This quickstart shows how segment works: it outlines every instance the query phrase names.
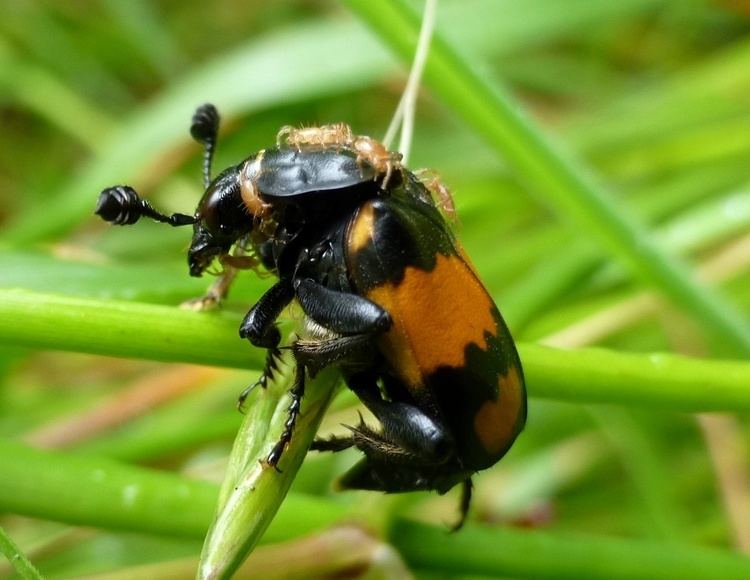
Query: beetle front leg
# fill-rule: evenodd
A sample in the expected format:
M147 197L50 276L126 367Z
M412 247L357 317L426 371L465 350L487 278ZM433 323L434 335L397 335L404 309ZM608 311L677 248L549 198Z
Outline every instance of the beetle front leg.
M238 272L237 268L230 266L225 266L223 271L219 276L209 287L204 295L200 297L187 300L180 305L181 308L190 310L199 311L210 310L217 307L227 295L230 288L236 277Z
M237 401L237 408L240 412L244 412L244 408L245 402L250 394L256 387L260 386L266 390L269 380L274 380L274 374L278 369L278 361L281 354L279 348L270 348L267 351L264 367L260 376L256 382L248 386L240 392Z
M275 323L282 310L290 303L294 296L291 284L286 280L281 280L271 287L249 311L240 326L239 333L240 337L247 339L255 346L268 349L264 369L257 382L243 390L238 399L238 407L241 409L247 397L254 388L259 385L266 389L268 380L273 378L273 374L277 367L277 358L280 354L278 347L282 336Z
M227 296L230 288L236 277L239 269L252 269L257 267L260 263L258 259L252 256L244 255L244 250L238 246L234 250L233 254L226 254L218 258L223 268L223 270L215 282L210 285L205 294L201 297L188 300L181 304L181 308L198 311L209 310L217 307Z
M275 322L283 309L290 303L294 296L291 284L288 280L280 280L269 289L248 312L241 323L239 330L240 337L248 340L255 346L266 348L276 348L280 341L281 337Z

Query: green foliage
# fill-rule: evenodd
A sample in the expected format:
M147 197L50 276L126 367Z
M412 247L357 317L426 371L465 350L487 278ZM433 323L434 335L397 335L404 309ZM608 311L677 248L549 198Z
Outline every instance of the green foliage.
M238 321L269 282L249 274L241 277L222 311L198 313L177 308L182 301L201 294L207 282L188 278L184 255L188 232L146 224L124 230L106 227L91 215L99 189L128 182L170 211L191 212L201 192L199 147L189 143L188 121L196 105L211 100L224 116L217 168L273 142L279 126L347 121L358 133L382 136L399 97L414 42L420 1L150 3L102 0L81 5L28 0L0 20L0 89L3 123L0 157L0 548L15 564L0 563L0 577L11 574L61 576L193 571L218 501L223 510L205 546L204 573L231 574L252 544L262 543L251 559L255 570L315 554L301 569L331 575L372 568L384 577L398 569L375 557L388 543L418 575L602 578L748 577L747 560L733 553L749 534L747 413L750 409L750 198L746 166L750 151L750 18L732 2L644 0L442 0L418 111L412 165L435 168L455 194L459 236L518 339L531 399L528 427L506 459L479 475L469 530L449 536L441 528L455 517L457 497L331 492L332 483L357 456L303 456L320 422L326 434L358 421L356 399L342 392L322 418L335 389L335 376L311 383L296 438L279 475L256 464L285 421L285 381L253 396L245 420L233 409L238 391L256 379L264 354L236 338ZM342 521L364 527L372 546L326 548L324 529ZM283 330L292 333L299 314L290 312ZM712 411L728 413L720 418L688 415Z

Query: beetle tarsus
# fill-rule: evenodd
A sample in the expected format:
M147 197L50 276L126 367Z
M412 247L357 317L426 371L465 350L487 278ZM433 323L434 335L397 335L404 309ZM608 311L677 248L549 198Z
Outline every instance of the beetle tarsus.
M456 532L460 530L466 522L471 501L473 488L473 483L471 478L466 478L462 483L461 495L459 507L459 519L451 528L451 532Z
M237 409L240 413L244 414L245 410L245 403L250 394L252 393L259 384L257 380L255 384L250 385L243 390L238 397L236 405Z
M279 439L267 457L267 463L278 470L277 465L284 451L291 440L296 422L300 412L302 399L303 399L305 390L305 370L303 365L298 364L296 368L295 382L289 393L292 400L288 408L288 416L282 433Z

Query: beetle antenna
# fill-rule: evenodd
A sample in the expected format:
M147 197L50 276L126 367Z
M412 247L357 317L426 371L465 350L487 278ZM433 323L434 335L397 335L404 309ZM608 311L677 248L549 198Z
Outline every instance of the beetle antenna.
M168 216L159 212L147 201L142 199L132 187L120 185L108 188L101 192L95 209L95 214L99 215L102 219L115 225L130 225L136 223L142 216L146 216L158 222L167 223L174 227L194 224L196 220L193 216L177 213Z
M204 188L208 188L211 181L211 168L215 146L216 145L220 120L218 112L214 105L207 103L202 105L198 108L193 116L190 129L190 133L194 140L204 145L203 170L203 174Z

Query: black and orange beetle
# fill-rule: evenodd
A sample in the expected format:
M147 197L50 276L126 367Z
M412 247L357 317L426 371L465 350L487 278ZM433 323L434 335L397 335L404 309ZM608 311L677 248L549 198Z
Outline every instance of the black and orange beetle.
M225 271L200 304L216 303L224 296L237 269L261 265L279 278L250 310L240 325L240 336L269 352L260 385L272 375L281 337L275 322L281 311L295 298L306 315L303 335L291 345L297 364L286 429L268 456L267 463L275 467L292 435L308 377L329 366L337 365L347 384L380 421L380 429L361 423L347 436L315 441L311 449L330 452L356 447L365 455L340 481L343 488L401 492L432 489L442 493L462 483L461 524L469 507L472 474L495 464L508 450L525 425L526 399L523 374L514 343L498 310L449 227L434 198L446 196L442 184L435 194L414 174L401 165L401 158L373 139L355 136L346 124L279 132L278 147L262 150L210 180L210 168L220 120L214 106L204 104L194 116L190 134L205 146L204 171L205 193L194 215L162 215L127 186L110 187L101 193L95 213L118 225L133 224L143 215L176 226L193 224L194 233L188 256L190 275L199 276L217 259Z

